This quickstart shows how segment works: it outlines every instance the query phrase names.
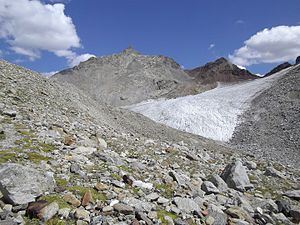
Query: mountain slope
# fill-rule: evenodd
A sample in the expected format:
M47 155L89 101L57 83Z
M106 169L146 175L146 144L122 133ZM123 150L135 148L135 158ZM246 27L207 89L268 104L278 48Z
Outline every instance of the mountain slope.
M274 83L270 89L266 90L253 100L251 106L239 119L242 122L237 127L234 133L231 143L238 146L245 151L250 152L256 155L268 158L272 158L281 162L300 166L300 129L299 131L300 123L300 65L292 67L288 73L275 83ZM277 75L275 74L270 77Z
M203 84L210 84L218 82L234 82L246 80L250 80L258 78L258 77L250 73L248 70L242 69L235 65L229 62L229 61L222 57L213 62L208 63L203 66L190 70L186 70L187 73L192 77L199 81Z
M273 161L274 167L281 168L279 175L284 174L280 178L268 175L268 171L277 171L269 163L240 152L235 152L231 147L157 124L141 116L123 109L113 108L102 103L96 102L80 90L69 84L62 84L45 78L34 72L0 60L0 224L135 224L202 224L204 220L217 221L221 225L225 225L236 220L236 211L244 216L238 221L243 224L264 224L266 218L274 224L282 220L290 222L298 219L292 214L286 214L287 218L282 215L278 216L269 210L270 206L276 208L275 200L280 196L293 207L299 208L299 201L295 200L297 193L299 172L294 168L286 167ZM258 207L262 207L259 214L252 212ZM245 193L242 191L254 187Z
M136 103L150 98L167 97L171 97L176 96L177 91L181 93L191 94L194 89L189 87L194 84L189 82L191 79L180 67L176 62L169 58L162 56L146 56L140 54L131 48L129 48L118 54L97 58L93 58L73 68L60 72L51 78L61 81L71 83L98 101L118 106Z

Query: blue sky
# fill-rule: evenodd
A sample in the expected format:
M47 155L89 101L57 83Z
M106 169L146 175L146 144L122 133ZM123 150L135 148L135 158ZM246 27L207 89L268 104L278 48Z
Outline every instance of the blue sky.
M208 1L196 0L105 0L45 0L39 3L38 7L34 7L31 0L0 0L0 51L2 58L40 72L58 71L75 64L81 59L85 59L92 55L100 56L116 53L129 46L133 47L144 54L159 54L171 57L186 68L192 68L202 65L219 57L224 56L256 73L265 73L281 61L292 60L300 51L300 0L253 0L249 1L233 0L212 0ZM27 22L21 16L27 17L26 12L37 17ZM57 3L65 4L65 8L57 7L63 5L52 6ZM15 21L19 21L19 26L12 27ZM27 37L35 33L40 33L32 38ZM269 29L257 35L255 34L265 29ZM50 3L52 8L44 6ZM253 37L247 44L243 43ZM20 8L24 11L18 14ZM55 10L59 14L52 14Z

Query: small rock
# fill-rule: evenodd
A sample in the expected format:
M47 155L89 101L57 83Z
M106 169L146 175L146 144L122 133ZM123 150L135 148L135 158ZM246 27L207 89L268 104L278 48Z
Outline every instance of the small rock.
M151 201L156 201L159 197L160 196L156 193L154 192L152 193L151 193L145 197L147 199Z
M8 211L10 211L11 213L13 206L10 204L5 204L3 208L1 209Z
M208 180L214 184L221 192L226 192L228 190L228 186L224 180L218 175L212 175Z
M108 189L108 186L105 184L101 183L97 183L95 186L95 189L99 191L103 191Z
M82 206L86 207L87 206L91 203L93 203L93 199L92 194L90 190L88 190L84 195L82 199L82 203L81 201Z
M143 221L148 225L152 225L153 224L151 220L146 216L147 215L142 212L136 212L136 214L135 215L138 220L142 220Z
M170 171L169 174L174 180L175 181L177 182L179 186L185 187L190 180L190 178L183 174L180 174L174 171Z
M118 212L119 213L121 213L127 215L133 214L134 210L131 206L120 203L118 203L113 206L114 210Z
M197 203L195 203L192 199L179 197L175 197L174 200L174 202L179 209L184 212L189 213L193 212L194 211L200 211L200 209Z
M111 212L115 209L111 206L106 206L102 208L102 212L107 213L107 212Z
M81 204L80 200L77 199L75 195L74 195L70 192L68 193L66 193L63 197L64 200L68 203L75 207L79 207Z
M76 219L85 221L89 223L90 221L90 214L87 210L79 208L77 208L76 210L75 208L75 212L74 215Z
M67 219L69 216L71 209L69 208L61 208L63 209L59 209L58 214L58 216L63 217L61 218Z
M101 149L106 149L108 146L105 140L99 137L97 137L98 145Z
M73 163L70 167L70 172L73 173L78 173L80 170L80 165L76 163Z
M208 216L205 221L207 225L211 225L214 224L215 220L213 217L209 216Z
M169 202L169 199L163 197L159 197L157 201L158 204L165 204Z
M40 220L45 221L47 221L54 217L57 213L59 209L59 205L55 202L54 202L50 203L51 204L45 206L45 207L41 209L37 216Z
M206 194L217 194L221 192L219 190L212 182L208 181L204 181L201 187L202 190L206 192Z
M5 110L5 112L4 110L2 114L10 117L16 117L17 113L16 111L12 110Z
M134 187L138 187L148 189L150 190L153 189L153 185L152 183L148 183L138 180L137 181L133 181L133 185Z
M257 164L255 162L251 161L247 161L245 164L246 167L250 170L255 170L257 168Z
M288 191L283 194L284 195L288 197L296 200L300 200L300 190L291 190L293 191Z
M112 183L115 187L121 188L125 188L125 184L122 182L115 180L113 180Z
M284 178L284 175L279 171L272 167L267 167L265 173L263 173L267 176L277 177L280 178Z

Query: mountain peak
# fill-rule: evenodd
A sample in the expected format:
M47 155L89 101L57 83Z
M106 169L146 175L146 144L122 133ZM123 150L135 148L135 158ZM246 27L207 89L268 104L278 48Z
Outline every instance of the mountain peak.
M229 62L226 58L222 57L220 59L219 57L216 61L215 59L215 63L228 63Z
M121 52L121 54L132 55L132 54L136 55L140 55L140 53L131 46L128 47Z

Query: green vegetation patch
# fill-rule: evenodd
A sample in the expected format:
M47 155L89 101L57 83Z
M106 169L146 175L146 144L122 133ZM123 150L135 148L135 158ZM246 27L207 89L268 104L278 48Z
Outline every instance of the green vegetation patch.
M44 156L38 153L34 152L29 152L31 153L27 153L28 157L29 160L35 163L39 163L41 161L47 161L51 159L50 157Z
M54 146L55 145L43 143L39 143L40 150L44 152L51 152L57 148Z
M162 224L162 225L166 225L169 223L167 222L169 221L165 220L165 216L167 216L173 219L174 221L177 217L177 215L173 213L165 211L166 210L158 210L157 213L159 219L161 220Z
M66 187L67 190L74 193L75 194L82 196L88 191L90 190L92 194L93 199L95 200L99 200L103 201L107 200L106 195L102 193L97 191L97 190L90 188L78 186L72 186L70 187Z
M155 189L160 190L162 192L163 196L169 198L173 197L174 190L172 184L159 183L159 184L157 183L155 184L154 185Z
M9 161L14 162L17 160L17 156L16 153L12 152L8 150L2 150L4 151L0 151L0 163L4 163Z
M60 209L63 208L72 208L72 206L67 203L61 196L53 194L54 195L49 195L43 196L39 199L41 200L44 200L50 203L55 202L58 204Z

